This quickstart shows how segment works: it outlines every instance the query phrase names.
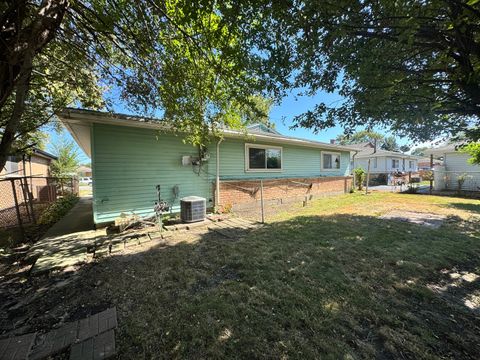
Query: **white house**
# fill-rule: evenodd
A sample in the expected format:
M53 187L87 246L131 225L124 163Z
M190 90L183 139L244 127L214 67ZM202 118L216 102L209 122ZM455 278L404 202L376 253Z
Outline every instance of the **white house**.
M434 157L443 160L443 165L436 165L434 168L434 186L435 190L455 190L480 191L480 166L471 164L467 161L470 157L469 154L458 151L458 144L453 144L442 146L437 148L433 148L426 151L427 155L433 154Z
M376 149L372 143L368 142L349 146L359 150L352 158L352 164L353 168L363 168L366 172L368 168L368 162L370 159L370 178L373 183L386 184L387 179L389 174L401 172L402 173L417 173L418 169L418 161L419 157L398 152Z

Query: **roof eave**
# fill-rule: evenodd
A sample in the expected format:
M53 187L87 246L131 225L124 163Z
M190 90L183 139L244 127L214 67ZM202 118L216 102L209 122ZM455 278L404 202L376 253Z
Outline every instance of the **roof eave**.
M56 114L62 122L70 130L69 123L97 123L110 125L134 127L168 131L171 127L158 121L151 119L121 114L108 113L77 109L66 109ZM238 138L247 136L266 141L309 147L319 148L336 151L343 151L354 152L359 150L345 146L336 145L295 138L291 138L267 134L251 133L234 130L223 129L222 132L225 137Z

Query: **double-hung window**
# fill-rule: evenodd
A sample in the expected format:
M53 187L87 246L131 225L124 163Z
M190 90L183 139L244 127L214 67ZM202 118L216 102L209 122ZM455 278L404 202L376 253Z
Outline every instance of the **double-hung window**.
M322 155L322 169L325 170L333 170L340 169L340 153L323 152Z
M282 171L282 147L269 146L250 144L246 144L246 171Z
M410 159L409 164L409 168L412 169L414 168L414 161L411 161Z
M394 169L398 169L400 167L400 163L398 159L392 159L392 168Z

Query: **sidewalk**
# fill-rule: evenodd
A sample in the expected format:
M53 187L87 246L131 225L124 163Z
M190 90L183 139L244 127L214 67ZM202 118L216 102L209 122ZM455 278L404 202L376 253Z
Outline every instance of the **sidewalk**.
M90 246L95 243L96 239L105 235L105 230L94 230L92 210L92 197L82 197L78 202L64 217L51 227L43 237L33 246L29 250L27 258L36 259L31 271L32 274L36 274L50 271L55 269L66 268L88 261L86 249Z
M94 230L92 203L92 197L81 197L76 205L60 220L51 227L45 234L42 239L55 236L60 236L73 233L90 230Z

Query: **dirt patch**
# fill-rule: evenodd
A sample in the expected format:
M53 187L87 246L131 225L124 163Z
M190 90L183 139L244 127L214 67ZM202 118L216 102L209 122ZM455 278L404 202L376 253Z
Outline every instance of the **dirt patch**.
M407 211L397 210L393 210L379 217L382 219L395 220L414 224L424 226L431 228L439 228L446 221L447 217L443 215L434 214L430 213L424 213Z

